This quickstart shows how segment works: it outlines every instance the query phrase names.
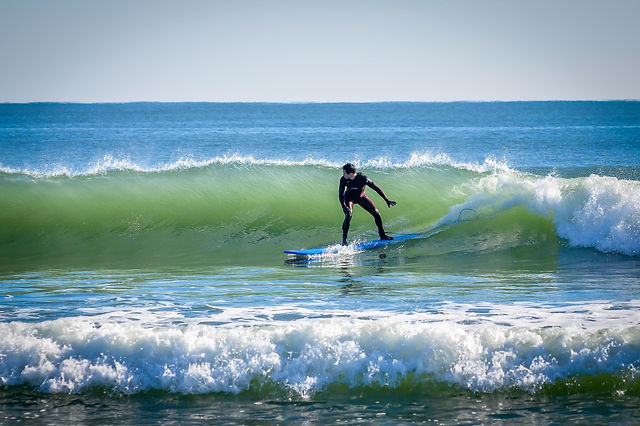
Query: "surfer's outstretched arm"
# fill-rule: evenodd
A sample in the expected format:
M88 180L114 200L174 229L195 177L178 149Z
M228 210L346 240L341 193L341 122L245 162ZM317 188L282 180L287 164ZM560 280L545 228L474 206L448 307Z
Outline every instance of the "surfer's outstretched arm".
M394 206L397 204L395 201L391 201L380 187L375 184L372 180L368 179L366 185L370 187L382 197L389 207Z

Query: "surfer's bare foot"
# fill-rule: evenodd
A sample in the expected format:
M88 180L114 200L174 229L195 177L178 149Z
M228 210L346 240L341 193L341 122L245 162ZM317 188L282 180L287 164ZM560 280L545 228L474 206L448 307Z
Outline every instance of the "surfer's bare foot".
M393 240L393 237L390 236L385 234L380 237L381 240Z
M342 243L343 246L347 246L348 244L346 240L343 240Z

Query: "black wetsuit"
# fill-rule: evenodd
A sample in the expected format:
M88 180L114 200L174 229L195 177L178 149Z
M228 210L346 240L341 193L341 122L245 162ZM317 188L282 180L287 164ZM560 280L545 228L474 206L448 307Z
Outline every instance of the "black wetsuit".
M373 216L379 233L380 238L385 238L386 235L382 225L382 220L380 215L373 202L364 194L365 186L369 186L375 191L387 202L389 202L387 197L383 191L362 173L357 173L352 181L341 176L339 188L339 199L345 213L345 218L342 225L343 235L343 243L346 243L346 240L352 215L353 204L358 204Z

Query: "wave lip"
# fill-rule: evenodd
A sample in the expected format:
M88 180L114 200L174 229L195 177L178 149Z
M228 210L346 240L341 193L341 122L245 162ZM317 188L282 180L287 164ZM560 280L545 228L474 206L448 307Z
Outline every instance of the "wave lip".
M458 306L444 312L445 320L436 320L436 314L371 314L371 318L347 316L319 319L303 319L251 326L190 324L184 327L149 327L131 320L115 320L109 315L69 318L35 324L18 322L0 324L0 330L6 338L0 344L0 382L5 386L29 384L45 392L82 392L94 387L108 388L117 392L136 393L152 389L191 394L214 392L235 393L259 389L270 384L305 399L337 383L354 388L368 387L394 389L410 384L444 382L476 392L492 392L513 389L535 392L555 383L577 376L603 374L626 375L635 381L640 358L640 329L637 325L637 315L633 309L610 311L608 306L587 306L595 316L608 315L612 321L604 321L608 328L591 328L582 313L584 305L573 312L536 311L542 324L547 322L546 312L552 323L565 321L566 326L542 326L517 320L513 326L483 320L475 321L469 313L455 321L449 319L461 313Z
M309 156L301 159L277 158L262 158L251 155L236 154L218 155L203 159L197 159L190 157L182 157L177 160L150 166L141 164L133 160L106 155L101 159L88 165L83 169L74 168L67 165L49 166L38 169L9 167L0 164L0 173L14 175L23 175L35 178L42 178L63 176L72 177L99 175L115 171L129 171L141 173L157 173L177 170L196 169L219 165L276 166L288 167L305 166L313 166L340 169L345 162L352 161L358 168L391 169L398 169L417 168L427 166L446 166L481 173L494 170L509 170L506 161L499 161L492 157L487 157L483 163L461 162L453 160L449 155L443 153L435 154L413 152L406 161L398 160L393 160L386 157L364 160L358 158L339 161Z

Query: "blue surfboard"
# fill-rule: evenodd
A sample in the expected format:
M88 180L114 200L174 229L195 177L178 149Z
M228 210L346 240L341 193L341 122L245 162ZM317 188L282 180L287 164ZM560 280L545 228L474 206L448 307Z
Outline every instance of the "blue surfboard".
M411 234L395 235L393 240L370 240L356 243L349 246L351 248L357 251L373 249L382 246L398 243L410 239L415 238L423 234ZM284 250L284 253L302 257L308 257L326 254L338 253L341 246L334 245L322 248L299 250Z

